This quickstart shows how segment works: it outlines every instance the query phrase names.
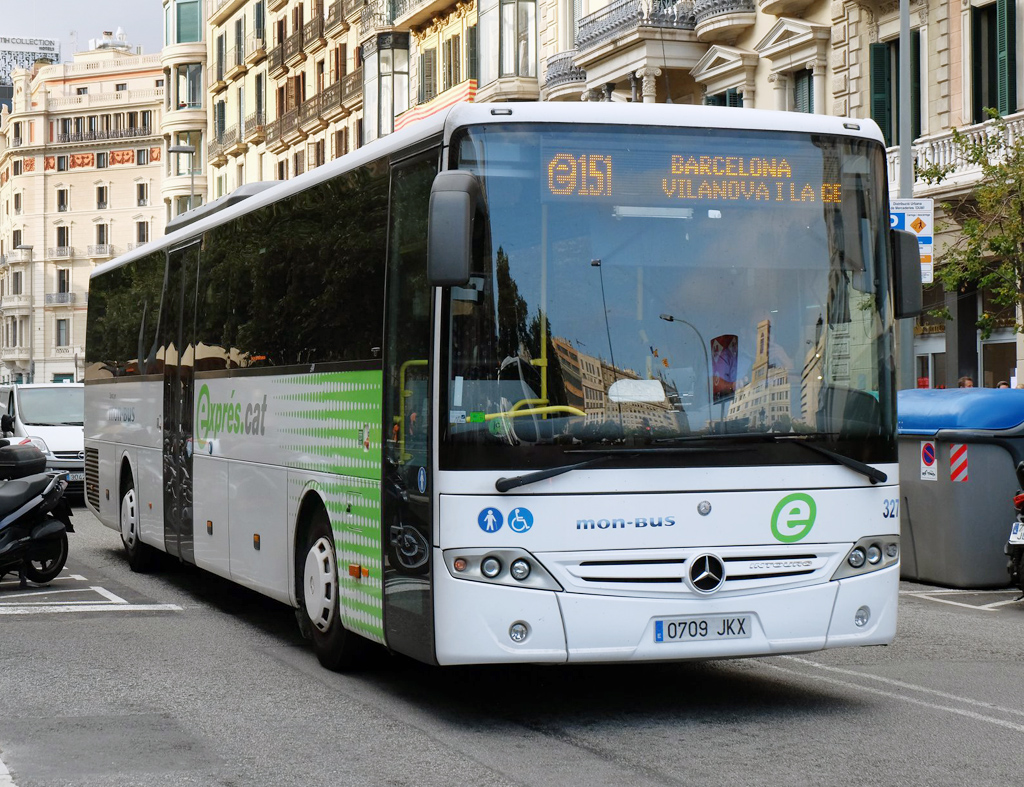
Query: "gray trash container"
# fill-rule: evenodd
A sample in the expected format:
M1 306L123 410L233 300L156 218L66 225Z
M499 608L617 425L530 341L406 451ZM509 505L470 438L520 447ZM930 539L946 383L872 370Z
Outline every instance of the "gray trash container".
M1014 467L1024 459L1024 389L957 389L953 390L906 390L898 393L898 447L902 504L900 513L902 538L901 577L956 588L989 588L1009 586L1004 549L1015 514L1013 499L1017 486Z

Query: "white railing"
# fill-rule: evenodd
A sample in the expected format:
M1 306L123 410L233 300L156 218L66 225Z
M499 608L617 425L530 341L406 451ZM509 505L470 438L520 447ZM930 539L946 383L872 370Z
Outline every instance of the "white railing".
M928 183L915 174L914 195L925 195L971 184L980 177L980 166L965 161L953 137L953 131L949 130L941 133L920 138L913 146L912 155L920 167L934 165L950 170L941 183ZM900 157L898 146L888 148L886 153L890 194L897 194L900 177ZM981 142L998 130L994 121L988 121L958 129L971 142ZM1003 118L1006 125L1007 143L1012 146L1024 137L1024 111Z
M162 101L164 94L164 88L152 88L141 90L130 90L108 93L89 94L61 97L48 97L46 101L46 109L51 110L65 109L77 107L97 107L103 105L122 105L137 104Z
M100 71L113 72L122 69L128 71L147 68L159 68L161 64L161 53L154 54L91 62L60 64L45 66L39 70L40 79L47 79L84 74Z

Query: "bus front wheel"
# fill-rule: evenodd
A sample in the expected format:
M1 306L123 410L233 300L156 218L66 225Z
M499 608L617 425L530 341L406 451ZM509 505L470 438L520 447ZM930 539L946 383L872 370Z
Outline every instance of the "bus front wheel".
M133 480L130 474L126 480L122 493L120 505L120 531L129 566L133 572L145 573L151 569L155 558L155 550L150 546L143 543L139 536L139 509Z
M337 563L333 535L326 510L320 509L314 516L306 538L301 585L301 608L305 611L315 652L321 665L335 671L350 669L362 665L368 645L366 640L345 628L341 620Z

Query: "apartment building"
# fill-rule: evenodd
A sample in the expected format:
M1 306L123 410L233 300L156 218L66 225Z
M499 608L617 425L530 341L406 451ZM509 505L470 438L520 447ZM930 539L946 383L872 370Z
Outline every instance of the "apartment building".
M163 147L159 128L165 85L159 56L133 53L121 33L107 33L69 63L13 71L13 108L0 114L0 358L0 381L47 382L82 378L89 274L96 265L163 233L164 213L157 203L161 180Z
M168 151L161 188L161 196L165 205L167 221L192 208L206 203L208 190L206 162L207 122L207 99L205 78L207 59L205 19L202 0L164 0L164 44L161 55L165 86L165 101L161 130L167 143Z

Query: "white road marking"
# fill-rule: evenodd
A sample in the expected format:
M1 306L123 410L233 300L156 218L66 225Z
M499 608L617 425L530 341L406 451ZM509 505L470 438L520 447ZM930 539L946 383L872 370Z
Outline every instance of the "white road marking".
M805 658L794 656L781 656L778 658L792 661L824 671L877 682L894 687L931 695L936 697L1007 714L1024 717L1024 710L1005 707L979 700L962 697L954 694L899 680L843 668L826 665Z
M29 593L20 593L9 595L0 595L0 615L18 615L52 613L128 611L126 612L181 611L183 607L173 604L133 604L100 586L92 586L87 589L82 588L38 591ZM32 601L22 601L18 603L9 603L9 599L44 598L59 594L80 593L86 590L92 591L106 601L96 601L95 599L71 600L56 603L52 600ZM4 786L0 781L0 787Z
M788 669L775 664L761 662L769 668L805 679L809 678L856 691L875 694L888 698L895 698L907 703L927 708L933 710L943 711L966 717L978 721L986 722L1018 732L1024 733L1024 725L1000 719L969 710L941 705L912 697L905 696L861 684L820 675L815 675L800 671ZM963 700L971 704L982 704L969 701Z
M925 600L976 610L991 612L996 611L986 606L981 606L955 601L948 599L935 597L931 595L923 593L920 594L912 593L907 595L910 595Z
M984 605L984 609L994 609L999 607L1017 603L1022 599L1019 598L1013 598L1011 599L994 602Z
M6 766L2 760L0 760L0 787L17 787Z

